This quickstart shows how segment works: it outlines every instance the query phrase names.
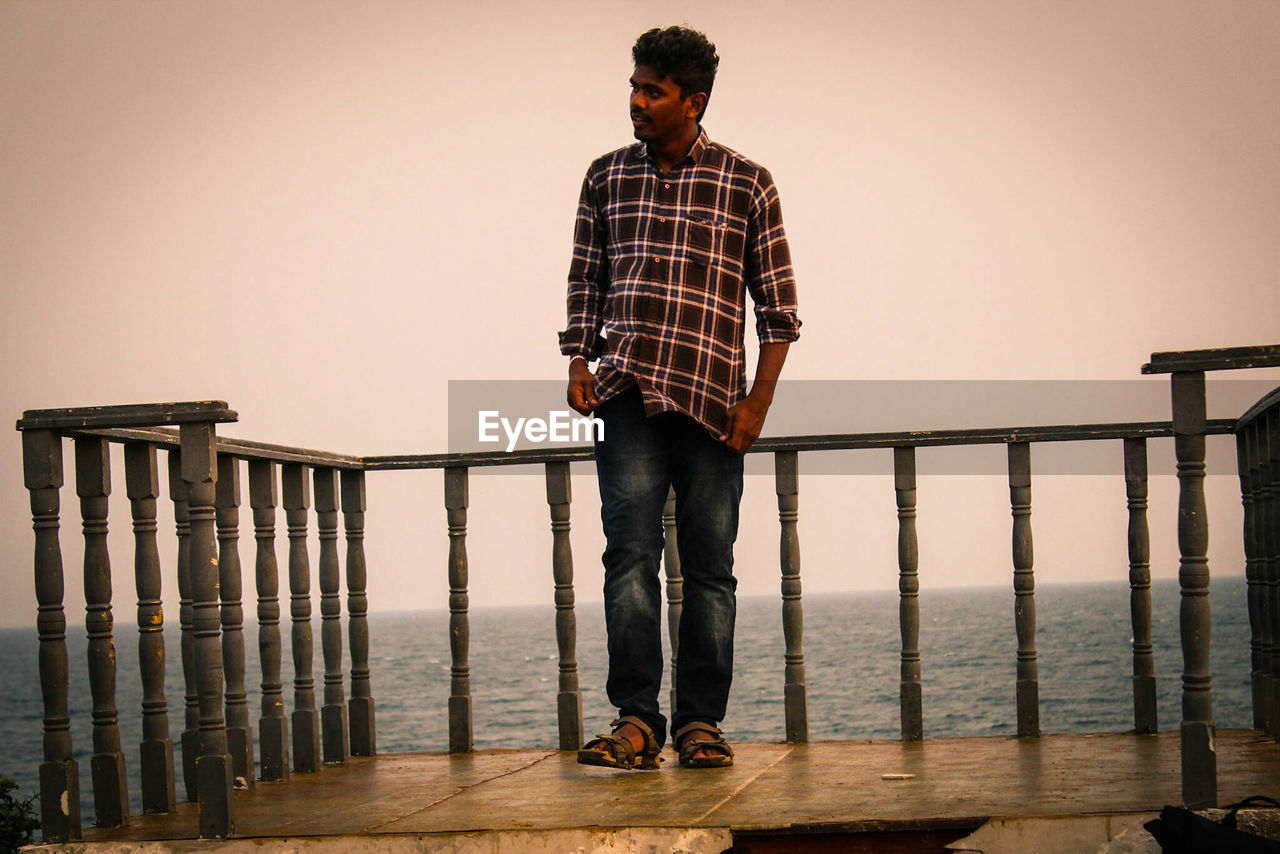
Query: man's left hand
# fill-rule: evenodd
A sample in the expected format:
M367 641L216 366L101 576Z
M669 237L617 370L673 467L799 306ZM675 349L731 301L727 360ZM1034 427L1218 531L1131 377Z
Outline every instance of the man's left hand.
M756 395L749 395L728 410L726 431L718 440L725 443L728 448L736 453L743 454L749 449L761 433L770 404Z

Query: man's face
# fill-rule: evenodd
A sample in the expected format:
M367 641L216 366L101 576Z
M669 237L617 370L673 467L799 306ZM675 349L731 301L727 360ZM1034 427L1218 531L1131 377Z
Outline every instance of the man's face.
M640 65L636 67L631 79L630 112L632 120L634 136L644 142L658 145L679 138L689 130L690 125L696 126L699 107L696 102L701 96L695 94L687 98L681 99L679 86L668 77L661 75L652 67Z

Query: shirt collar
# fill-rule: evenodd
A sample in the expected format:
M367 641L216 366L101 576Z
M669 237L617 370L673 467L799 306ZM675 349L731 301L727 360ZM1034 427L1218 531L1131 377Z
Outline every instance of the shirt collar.
M703 155L711 143L705 130L699 125L699 134L685 157L677 166L688 164L696 165L701 162ZM641 142L633 149L637 157L643 160L650 159L647 143Z

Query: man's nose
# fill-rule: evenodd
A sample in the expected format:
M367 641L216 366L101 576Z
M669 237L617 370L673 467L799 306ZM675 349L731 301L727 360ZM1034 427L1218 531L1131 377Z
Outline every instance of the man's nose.
M630 99L630 104L633 109L643 111L647 105L642 92L632 92Z

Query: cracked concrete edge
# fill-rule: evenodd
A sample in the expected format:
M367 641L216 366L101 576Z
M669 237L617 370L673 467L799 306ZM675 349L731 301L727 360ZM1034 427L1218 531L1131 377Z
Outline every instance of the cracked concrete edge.
M83 842L30 846L20 849L25 854L196 854L372 854L722 854L734 845L729 828L679 828L635 827L516 831L486 831L430 834L370 835L136 842Z
M1159 816L1159 812L1010 819L996 818L989 821L971 835L948 845L951 850L965 854L1160 854L1160 846L1143 825ZM1280 810L1272 808L1248 808L1238 811L1238 829L1272 840L1280 840ZM1219 823L1228 814L1226 809L1196 810L1196 813Z
M947 845L950 850L967 854L1159 854L1160 846L1143 826L1146 822L1158 817L1158 813L1113 814L1030 818L993 818L969 836Z

